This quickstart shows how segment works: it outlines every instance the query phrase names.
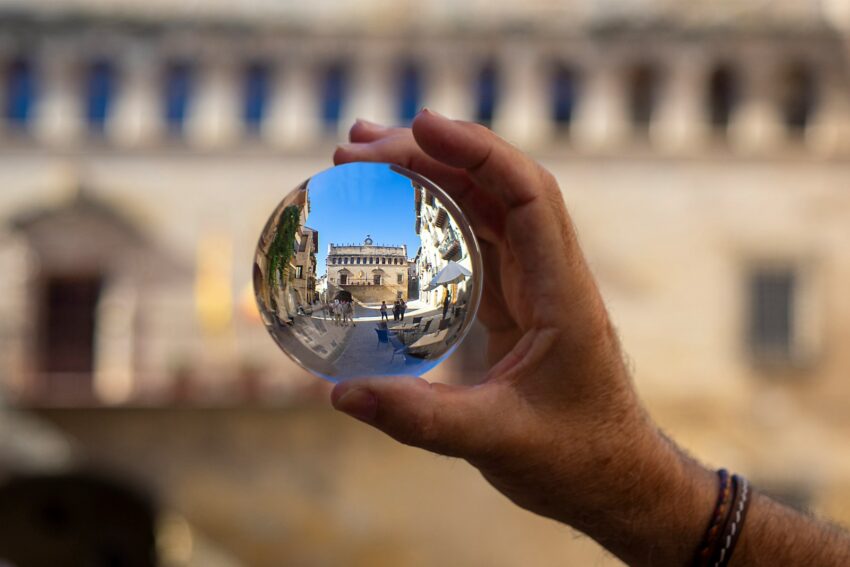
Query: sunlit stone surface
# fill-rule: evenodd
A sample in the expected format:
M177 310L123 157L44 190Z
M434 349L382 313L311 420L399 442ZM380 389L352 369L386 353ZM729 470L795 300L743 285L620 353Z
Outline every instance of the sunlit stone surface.
M422 375L445 359L464 337L473 322L481 294L481 261L477 242L460 210L442 190L420 175L389 164L357 163L330 168L310 178L290 192L272 214L259 239L254 266L254 289L264 324L280 348L309 371L334 382L357 376Z

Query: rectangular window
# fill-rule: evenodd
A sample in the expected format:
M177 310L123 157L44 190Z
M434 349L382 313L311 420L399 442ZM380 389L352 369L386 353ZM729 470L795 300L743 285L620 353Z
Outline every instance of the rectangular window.
M408 63L403 67L400 78L399 107L399 114L402 124L409 125L415 117L421 106L421 92L422 88L420 70L412 63Z
M633 131L638 137L645 138L649 135L652 122L655 117L656 108L660 94L660 84L661 78L658 71L654 65L645 62L632 69L629 79L629 113Z
M496 107L498 103L498 74L494 63L487 63L481 70L478 76L476 110L475 118L476 122L484 125L490 127L494 118Z
M297 266L296 267L296 271L295 276L298 280L303 278L303 266L299 265Z
M795 331L795 320L794 316L796 281L795 274L789 269L756 271L751 277L749 285L750 303L750 321L749 330L752 353L758 358L782 361L787 361L791 358Z
M577 83L576 72L571 68L561 64L557 64L555 68L552 79L552 116L558 131L564 133L568 132L573 120L574 111L577 99Z
M36 94L35 74L30 62L25 59L16 59L7 68L5 100L5 118L11 126L23 129L27 127L30 119L35 102Z
M189 110L193 84L193 70L192 65L186 62L173 62L166 69L164 85L164 111L166 125L169 133L173 135L182 135Z
M708 115L711 126L715 134L726 136L736 105L737 106L740 88L736 71L730 65L720 65L712 71L709 80L709 107Z
M330 132L335 132L341 119L344 107L347 88L347 73L344 63L338 62L328 67L324 78L322 97L322 120L326 130Z
M115 75L113 65L105 60L94 63L89 67L86 82L85 118L90 131L94 133L103 133L112 103L115 86Z
M801 63L794 63L786 70L782 81L778 88L782 109L782 113L787 132L791 139L799 140L803 138L817 106L818 92L817 78L812 70Z
M399 273L398 275L397 273L397 283L399 284L403 284L404 282L404 278L403 274Z
M261 63L254 63L248 66L244 79L243 118L246 130L253 134L259 132L266 114L271 84L271 73L268 65Z

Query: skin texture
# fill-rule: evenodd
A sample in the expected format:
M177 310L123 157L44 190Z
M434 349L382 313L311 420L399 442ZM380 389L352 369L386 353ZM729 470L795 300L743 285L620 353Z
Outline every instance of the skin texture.
M415 378L394 379L364 378L337 384L330 397L334 407L378 428L403 443L467 460L496 488L521 507L565 523L589 535L629 565L688 565L708 523L717 493L716 475L685 455L657 429L642 407L629 376L614 328L583 255L558 184L546 169L481 125L450 120L426 109L419 114L410 129L385 127L359 120L350 131L351 143L336 148L335 164L357 161L391 162L421 173L445 189L465 211L480 241L484 266L484 293L478 316L488 332L488 357L491 367L483 383L470 388L431 383ZM756 496L733 564L762 565L797 564L797 559L820 565L845 564L850 547L843 533L799 516L760 495ZM798 530L798 546L776 544L790 530ZM803 546L821 555L792 555Z

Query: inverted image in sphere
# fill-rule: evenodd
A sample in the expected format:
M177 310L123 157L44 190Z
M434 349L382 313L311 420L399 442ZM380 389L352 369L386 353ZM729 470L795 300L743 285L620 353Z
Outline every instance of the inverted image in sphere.
M266 328L283 351L306 369L333 382L357 376L420 376L443 361L470 330L481 296L482 270L479 248L469 223L448 195L428 179L398 166L378 163L352 163L331 168L311 177L290 192L273 212L259 239L252 275L257 302Z

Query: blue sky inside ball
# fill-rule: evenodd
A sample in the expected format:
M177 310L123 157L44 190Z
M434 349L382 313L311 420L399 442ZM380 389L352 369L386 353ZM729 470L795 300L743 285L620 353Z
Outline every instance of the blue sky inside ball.
M308 185L310 204L310 213L305 225L319 231L319 244L317 256L317 275L325 274L328 245L362 245L368 234L376 245L398 246L407 245L408 258L414 258L420 244L419 238L415 231L415 207L414 192L410 179L392 171L387 164L354 163L331 168L312 177Z

